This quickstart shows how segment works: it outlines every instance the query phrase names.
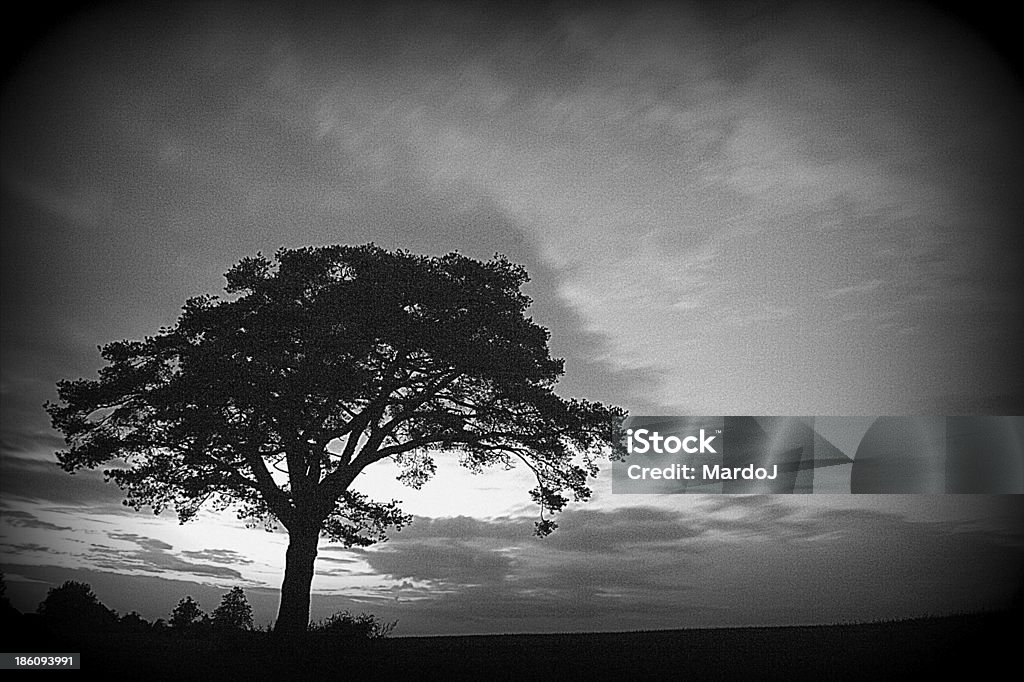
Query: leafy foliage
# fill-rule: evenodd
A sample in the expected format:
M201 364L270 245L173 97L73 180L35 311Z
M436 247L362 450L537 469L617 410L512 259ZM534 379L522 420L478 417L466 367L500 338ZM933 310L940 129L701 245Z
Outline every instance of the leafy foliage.
M250 525L284 526L297 546L289 553L282 599L301 602L298 580L308 585L318 535L351 546L365 546L386 538L386 531L410 522L396 502L373 501L350 487L364 468L387 458L398 462L401 481L419 488L436 472L434 456L449 451L467 468L527 466L538 480L532 494L539 507L538 535L548 535L557 525L548 517L570 501L589 499L588 478L597 474L596 459L618 441L623 411L599 403L561 398L553 390L564 364L548 355L548 332L525 315L531 300L519 290L528 279L525 271L499 255L484 263L455 253L431 258L369 245L278 250L274 262L260 255L243 259L226 273L228 299L202 295L187 301L176 324L142 340L112 342L103 347L99 378L58 382L59 402L46 404L54 427L63 433L68 448L56 454L65 471L111 465L103 473L125 491L125 505L159 511L172 506L184 524L209 502L222 510L232 506ZM287 619L295 629L304 627L300 603Z
M187 596L181 599L173 611L169 623L171 627L178 629L186 629L194 626L202 622L206 615L197 602L193 600L191 596Z
M17 611L11 603L6 593L7 588L4 574L0 571L0 617L6 621L8 619L16 616L20 616L20 612Z
M250 630L253 626L253 616L251 608L241 587L234 587L222 597L221 603L214 611L212 615L212 623L214 627L232 629Z
M159 510L174 504L182 521L192 518L208 498L236 505L244 517L257 520L273 517L289 527L311 515L329 524L332 537L353 545L381 538L382 528L408 520L394 506L343 495L359 469L386 458L401 458L407 480L420 485L433 471L433 451L458 451L470 469L522 461L538 475L535 497L543 510L560 511L569 496L588 499L587 476L596 474L595 450L612 442L622 412L592 402L561 399L552 390L563 363L547 356L547 332L523 315L530 300L518 290L527 278L524 270L499 257L485 264L453 253L438 259L390 252L371 246L280 250L277 266L261 256L244 259L227 273L227 292L242 294L235 301L206 296L189 299L176 326L144 340L112 342L101 350L107 363L97 380L60 381L61 405L47 404L55 427L63 432L70 447L57 456L66 471L121 460L126 466L104 472L127 491L127 504ZM278 483L273 470L288 474L288 483Z
M310 625L309 630L313 633L320 633L343 639L378 639L388 637L397 625L397 620L388 622L380 619L372 614L362 613L354 615L347 611L338 612L319 622Z
M80 631L102 629L109 629L117 623L118 619L116 613L101 603L93 592L89 584L75 581L66 581L59 587L49 589L46 598L38 605L37 612L51 629L58 631Z
M141 617L139 613L133 611L120 617L118 621L118 629L125 632L146 632L152 629L153 625Z

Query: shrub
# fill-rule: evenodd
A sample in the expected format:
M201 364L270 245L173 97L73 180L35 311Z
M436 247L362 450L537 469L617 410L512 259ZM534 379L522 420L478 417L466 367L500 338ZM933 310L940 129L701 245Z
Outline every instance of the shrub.
M337 638L350 639L376 639L388 637L397 625L397 621L386 622L371 614L363 613L354 615L347 611L335 613L326 619L310 625L310 632L327 634Z

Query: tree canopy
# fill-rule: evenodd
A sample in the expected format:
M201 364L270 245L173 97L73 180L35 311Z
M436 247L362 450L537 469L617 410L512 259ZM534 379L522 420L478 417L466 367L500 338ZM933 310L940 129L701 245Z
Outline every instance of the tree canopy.
M390 458L401 467L400 479L414 488L423 485L435 471L435 455L454 452L468 468L527 466L538 480L531 494L539 506L538 535L550 534L556 526L549 516L573 500L589 499L588 477L598 473L595 459L617 441L623 411L592 401L560 398L552 389L563 372L563 361L549 357L548 332L525 315L531 300L519 290L528 278L524 269L500 256L484 262L455 253L434 257L387 251L371 245L279 249L273 261L260 255L244 258L226 273L228 298L205 295L188 300L176 324L142 340L110 342L100 350L106 363L96 380L82 379L58 383L59 403L45 406L69 447L57 455L65 471L115 464L104 473L124 489L128 506L174 507L183 522L194 517L205 502L233 508L249 522L284 525L290 536L279 628L290 589L305 591L305 616L317 538L322 535L350 546L371 544L410 520L395 503L374 501L350 486L366 466ZM290 626L297 629L299 616L289 612ZM289 571L297 582L289 589Z
M252 609L248 602L243 589L239 587L234 587L222 596L221 604L214 610L211 620L214 627L233 629L241 629L248 630L253 628L253 618Z
M206 615L196 601L190 596L186 596L176 605L173 611L169 622L171 627L179 629L187 629L202 621Z
M49 589L45 598L37 607L37 612L54 632L68 631L82 631L109 628L117 623L117 615L99 601L89 584L68 580L58 587Z

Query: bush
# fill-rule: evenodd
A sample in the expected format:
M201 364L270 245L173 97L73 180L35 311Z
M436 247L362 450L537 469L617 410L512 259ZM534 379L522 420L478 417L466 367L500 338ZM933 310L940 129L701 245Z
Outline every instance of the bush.
M397 624L397 620L389 622L383 621L371 614L363 613L354 615L347 611L335 613L326 619L310 625L310 632L327 634L337 638L350 639L376 639L388 637Z

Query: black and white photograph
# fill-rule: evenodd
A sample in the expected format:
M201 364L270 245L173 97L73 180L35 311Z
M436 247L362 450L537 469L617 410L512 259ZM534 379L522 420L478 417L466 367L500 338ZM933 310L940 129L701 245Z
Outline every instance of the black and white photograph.
M608 2L100 2L30 7L5 25L0 139L0 591L2 668L74 668L114 679L895 679L942 670L984 679L1016 669L1024 603L1024 81L1012 10L989 3L752 1Z

